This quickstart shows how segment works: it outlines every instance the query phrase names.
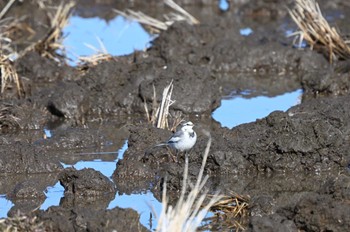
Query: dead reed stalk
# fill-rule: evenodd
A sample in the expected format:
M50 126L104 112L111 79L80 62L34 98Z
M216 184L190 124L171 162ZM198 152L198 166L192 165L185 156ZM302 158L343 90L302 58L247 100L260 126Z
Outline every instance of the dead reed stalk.
M36 50L44 56L46 56L50 58L55 59L56 55L55 54L56 49L62 48L62 30L67 23L72 9L76 5L72 0L67 3L63 2L58 6L54 15L48 14L50 21L50 29L45 37L37 42L34 46L35 50Z
M150 109L149 111L145 100L144 103L144 107L147 119L154 125L158 128L174 130L181 122L182 121L181 116L180 114L176 115L174 119L173 124L170 128L169 125L169 119L168 119L170 114L169 111L170 106L176 102L170 97L172 97L173 85L173 80L172 80L169 85L164 88L162 95L162 99L160 105L158 105L157 100L156 91L154 86L153 84L153 88L152 107L150 112Z
M302 40L306 40L312 49L316 49L326 53L328 56L331 64L336 58L345 59L350 59L350 48L347 43L340 35L335 28L330 26L322 14L318 4L315 0L296 0L295 5L293 9L289 10L290 15L301 31L292 34L292 36L295 35L299 36L299 45L301 44Z
M0 219L0 230L3 231L7 232L20 231L45 231L45 228L42 222L38 222L37 217L31 217L17 213L15 216L4 219Z
M142 24L149 26L156 33L158 33L163 30L167 30L174 22L179 21L186 21L188 24L193 25L201 23L194 17L177 4L172 0L164 0L164 3L174 10L174 11L167 15L164 15L164 21L159 20L145 14L139 11L138 12L128 9L124 12L114 9L115 12L121 15L126 18L137 21Z
M1 94L5 93L5 89L11 86L11 83L14 83L16 87L18 97L23 97L24 93L20 79L17 73L15 68L10 60L8 56L2 55L0 55L0 61L1 89Z

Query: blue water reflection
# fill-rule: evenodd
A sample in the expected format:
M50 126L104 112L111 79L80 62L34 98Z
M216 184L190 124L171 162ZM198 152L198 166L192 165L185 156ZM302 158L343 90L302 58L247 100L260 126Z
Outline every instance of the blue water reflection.
M241 96L230 99L226 99L221 101L221 106L213 112L212 116L216 121L220 122L222 126L232 128L238 125L245 123L253 122L257 119L265 117L274 111L279 110L285 111L291 107L299 103L302 90L297 90L291 93L287 93L275 97L271 97L261 96L249 99L241 97Z
M152 192L148 191L146 193L126 195L127 194L120 195L116 195L114 200L109 203L108 209L112 209L116 207L125 208L131 208L139 213L140 217L140 223L146 227L150 229L157 227L157 221L156 214L159 216L162 208L161 202L160 202L154 197ZM152 225L152 228L149 226Z
M98 53L98 51L107 53L116 56L131 54L136 50L142 50L149 46L149 42L152 40L152 36L137 22L128 20L121 16L117 16L113 19L107 22L99 17L91 18L82 18L78 16L71 16L69 19L69 23L63 30L65 37L63 44L66 50L67 56L70 61L68 63L72 65L76 65L79 56L90 56Z
M10 200L6 199L5 195L0 195L0 218L6 218L9 211L14 205Z

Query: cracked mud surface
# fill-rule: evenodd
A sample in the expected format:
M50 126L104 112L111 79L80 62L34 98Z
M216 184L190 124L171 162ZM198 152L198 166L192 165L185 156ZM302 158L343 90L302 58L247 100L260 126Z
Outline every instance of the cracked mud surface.
M14 215L18 210L38 217L46 227L56 231L117 230L131 231L148 230L138 222L139 215L131 209L106 209L116 191L120 194L149 190L161 197L161 185L166 175L169 192L177 193L180 188L184 165L183 155L177 163L172 161L166 148L150 149L153 145L165 141L173 132L152 127L145 118L144 101L151 108L154 85L159 103L164 87L174 80L173 98L177 101L171 107L171 115L181 112L182 117L195 122L198 140L190 155L189 175L193 180L198 173L208 138L203 131L209 131L213 140L205 171L210 176L207 186L212 192L219 190L224 194L232 191L251 197L248 221L245 228L250 231L350 231L349 163L350 159L350 72L337 72L334 65L330 65L325 56L309 49L301 50L293 48L291 38L286 38L282 24L295 28L286 10L284 1L236 1L227 12L220 12L216 5L203 1L194 6L182 1L178 1L203 23L193 26L179 21L158 36L148 50L81 68L74 68L30 52L14 62L25 89L25 98L15 99L12 88L0 96L0 131L0 193L15 203L8 216ZM221 99L233 92L238 94L248 89L252 93L244 97L274 96L301 88L304 92L301 103L285 112L276 111L262 119L230 129L222 127L211 118L211 114L220 104ZM80 160L117 160L114 156L88 154L81 158L74 149L97 150L116 150L122 146L126 138L129 146L110 179L96 171L87 169L79 171L63 167L61 163L73 164ZM45 199L44 190L58 181L66 188L59 205L45 210L37 210ZM42 21L46 21L34 3L24 2L15 4L8 14L14 16L27 12L39 11L33 15ZM321 1L324 14L337 12L346 15L350 7L341 1ZM150 3L152 8L140 1L132 7L157 17L165 7L156 2ZM88 5L77 3L76 13L90 18ZM349 19L337 20L344 34L350 33ZM240 36L239 29L251 27L255 33L249 36ZM51 129L55 134L49 139L43 137L43 128ZM28 23L40 34L45 29L28 19ZM108 2L96 6L96 13L105 12ZM121 10L132 6L115 3ZM99 15L107 19L111 15Z

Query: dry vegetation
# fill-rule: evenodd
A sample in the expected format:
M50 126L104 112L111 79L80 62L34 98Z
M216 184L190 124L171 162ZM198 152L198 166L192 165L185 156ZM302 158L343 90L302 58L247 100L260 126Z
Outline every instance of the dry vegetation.
M208 195L206 190L204 190L204 186L208 178L208 176L203 177L204 169L211 145L211 138L209 133L204 131L203 133L207 135L209 139L205 151L202 162L202 165L195 184L191 190L186 196L186 192L189 185L188 182L188 155L185 156L185 166L183 178L183 183L180 196L174 208L168 204L166 193L166 181L164 185L162 199L162 211L158 220L158 223L156 231L161 232L181 231L185 232L189 232L201 230L211 230L216 231L218 224L224 224L226 229L238 231L246 229L241 224L240 219L246 219L248 215L248 204L250 198L233 193L227 196L217 194L213 195ZM205 218L209 210L215 213L214 217ZM207 223L204 227L202 222Z
M53 59L57 56L56 53L56 49L63 48L62 43L62 30L67 23L68 23L68 19L71 13L72 8L74 7L75 3L73 2L64 3L62 2L57 8L53 16L48 10L48 15L50 19L50 28L46 36L35 44L35 50L36 50L43 55Z
M172 119L172 124L173 125L169 126L169 119L168 119L170 115L169 110L170 106L175 103L175 101L171 99L172 95L173 87L173 81L171 81L169 85L164 88L162 95L162 99L160 104L157 103L157 99L156 92L154 85L153 86L153 93L151 110L148 109L146 101L144 99L144 107L148 121L153 125L157 127L157 128L168 129L172 131L175 131L176 127L184 120L181 119L181 115L180 113L175 115Z
M196 231L202 221L206 215L211 206L220 200L221 197L217 194L213 196L209 202L204 207L203 204L205 199L207 195L207 191L203 192L204 186L208 178L208 176L203 177L204 169L209 152L211 144L211 138L208 132L209 139L204 154L201 168L197 178L196 184L188 194L186 197L186 193L188 186L188 157L186 154L185 161L185 166L183 178L183 183L180 197L176 204L175 208L168 204L166 188L166 181L163 188L162 203L162 210L158 222L156 231L161 232L181 231L186 232Z
M44 56L57 60L57 56L56 51L58 48L62 48L61 42L62 38L62 28L66 25L72 9L75 4L74 2L62 3L56 8L54 8L53 14L51 7L47 5L49 2L42 1L38 1L39 7L43 9L47 14L49 22L47 34L43 38L20 51L16 51L16 45L14 45L17 39L15 35L24 34L21 32L26 32L33 36L36 32L28 25L22 22L25 18L25 16L17 19L10 17L2 19L10 9L14 1L10 0L0 13L0 43L1 51L0 56L1 94L3 95L7 89L12 89L12 84L14 84L17 90L18 97L23 97L25 92L20 77L19 77L13 64L14 60L30 51L35 50Z
M164 3L168 6L174 10L175 11L167 15L164 15L164 21L159 20L145 14L139 11L137 12L134 11L129 9L124 12L115 9L114 11L119 14L123 16L132 20L138 21L140 23L149 27L153 33L159 33L163 30L167 30L174 22L179 21L185 21L191 25L201 23L197 19L187 12L173 1L174 0L164 0Z
M12 88L12 84L14 84L17 91L17 93L18 97L22 97L24 95L24 91L22 87L22 85L15 68L9 58L9 56L4 55L0 55L0 62L1 82L1 94L5 93L5 89L7 89Z
M10 128L19 128L20 126L20 119L13 115L10 108L14 106L4 104L0 110L0 132L4 132L8 130Z
M229 195L221 196L221 199L212 206L210 210L214 213L214 217L206 218L205 221L207 224L200 229L208 230L217 230L219 226L223 228L228 229L231 231L243 231L247 228L244 227L248 215L249 197L240 195L232 192Z
M13 217L9 217L5 219L0 219L0 231L8 232L27 231L46 231L43 225L43 223L38 222L37 218L35 217L29 217L19 213Z
M350 59L350 48L348 45L349 42L344 40L340 35L336 28L330 26L322 14L318 4L315 0L296 0L294 8L288 11L292 18L298 26L301 31L296 32L292 35L299 35L299 45L301 44L302 40L306 40L309 45L310 45L311 49L315 49L325 53L328 56L331 63L338 58L343 59Z

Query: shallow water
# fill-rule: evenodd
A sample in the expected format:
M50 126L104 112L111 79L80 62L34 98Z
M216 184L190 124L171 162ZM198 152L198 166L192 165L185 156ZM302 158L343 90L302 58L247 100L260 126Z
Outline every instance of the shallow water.
M140 216L140 223L150 230L156 228L157 224L157 215L160 215L162 205L154 196L150 191L147 191L143 193L137 193L128 195L126 194L121 194L121 195L117 193L114 199L109 204L108 209L112 209L116 207L123 208L131 208L136 211L137 211Z
M228 99L223 99L221 102L221 106L213 112L212 116L216 121L220 122L222 126L232 128L241 124L246 123L253 122L258 119L265 117L275 110L280 110L285 111L291 107L300 103L300 98L302 94L302 90L299 89L293 92L273 97L260 96L252 98L247 98L243 95L239 95Z
M9 211L14 205L10 200L7 200L5 195L0 195L0 218L8 217L7 216L7 214Z
M154 38L137 22L131 21L121 16L116 15L116 17L108 22L98 17L90 18L84 18L72 15L69 20L68 24L63 31L65 38L63 44L66 50L66 55L68 59L68 63L71 65L77 65L80 56L89 56L100 53L107 53L116 56L118 56L130 54L137 50L143 50L150 46L150 41Z

